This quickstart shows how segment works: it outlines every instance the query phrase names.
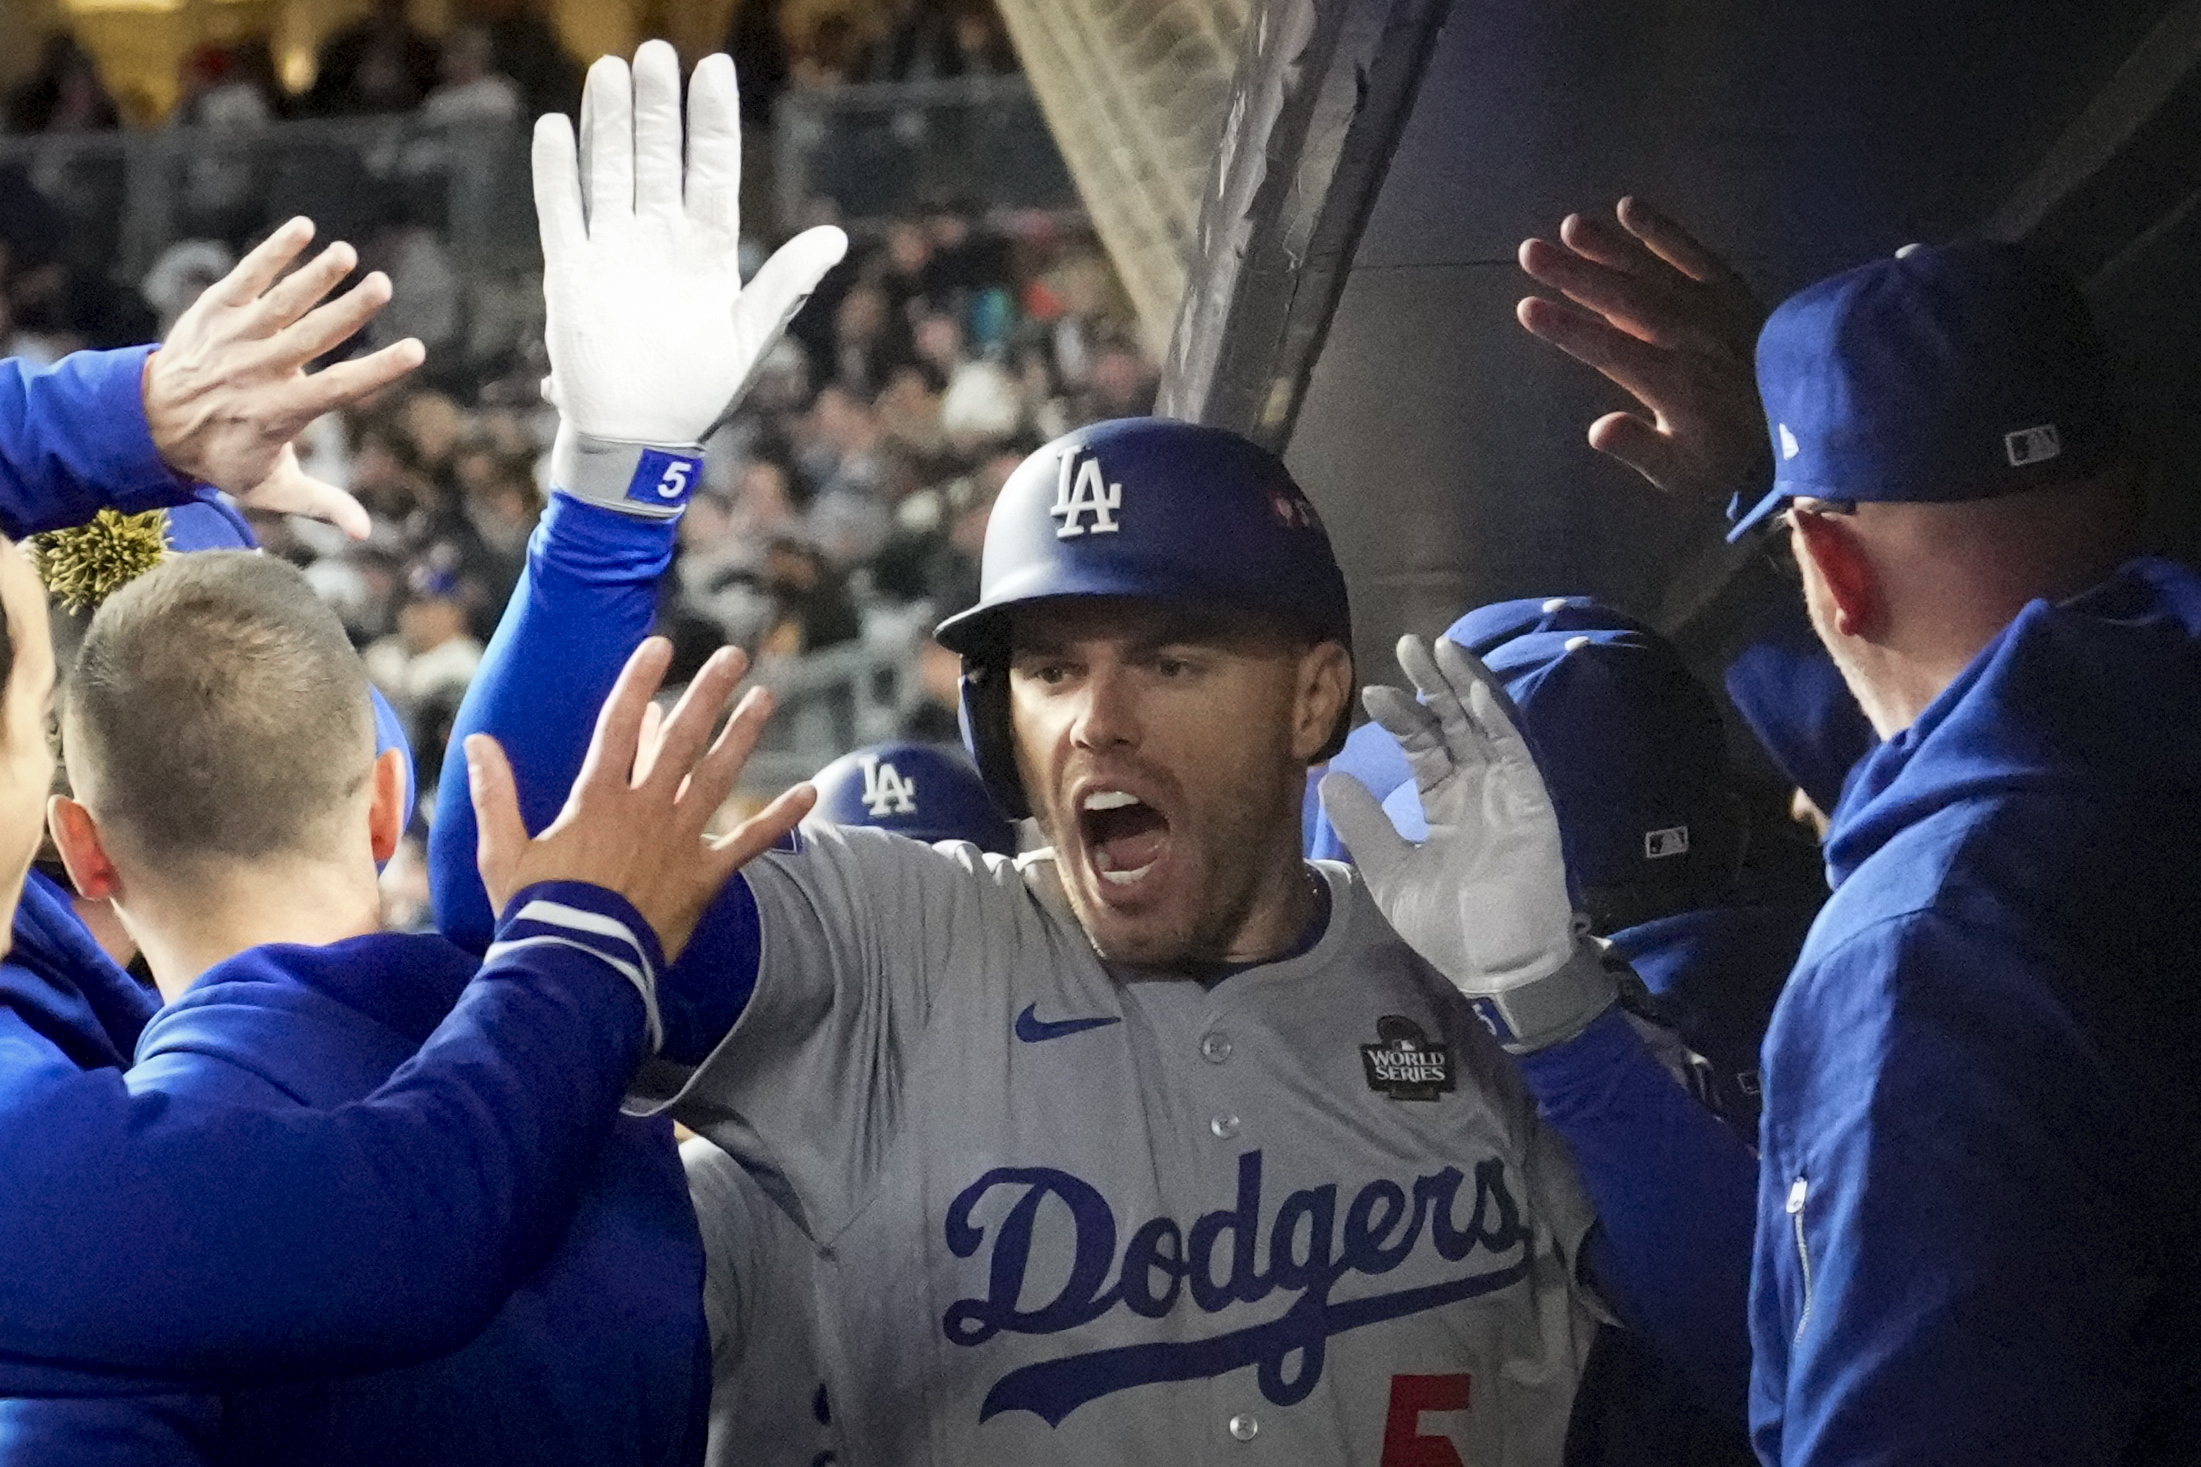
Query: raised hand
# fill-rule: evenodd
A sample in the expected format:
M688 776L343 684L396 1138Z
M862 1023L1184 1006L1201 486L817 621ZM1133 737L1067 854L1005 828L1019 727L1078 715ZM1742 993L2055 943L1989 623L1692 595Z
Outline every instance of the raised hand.
M746 694L715 741L710 732L748 668L739 650L723 648L706 663L670 714L658 719L652 701L670 663L671 645L664 638L649 638L631 656L600 713L583 766L561 813L540 835L530 838L521 817L511 766L496 740L480 733L466 739L465 754L479 833L478 864L493 906L501 911L518 892L541 881L576 881L599 886L623 895L654 928L668 963L680 955L705 909L738 868L780 839L808 812L816 796L810 785L797 785L721 837L706 839L706 826L728 797L771 711L771 696L760 688Z
M1753 488L1765 477L1771 458L1754 373L1754 347L1766 312L1744 280L1682 227L1640 199L1623 198L1616 209L1617 225L1576 213L1562 222L1559 244L1530 238L1518 252L1522 270L1566 300L1530 296L1519 303L1516 315L1526 330L1593 367L1636 397L1643 411L1609 413L1589 426L1591 446L1627 464L1663 490L1690 498L1714 498Z
M248 507L325 519L361 539L371 530L367 513L347 492L303 473L291 442L318 416L372 394L421 364L425 349L412 337L309 375L306 364L353 335L389 302L389 277L376 271L334 301L323 298L357 266L352 246L338 241L286 277L282 273L314 237L312 221L296 217L270 235L184 312L146 367L143 392L148 427L163 461L180 474L227 491Z
M739 399L763 358L820 279L846 253L846 235L831 226L807 230L776 252L745 287L738 278L740 146L737 93L732 62L721 53L703 59L690 84L684 156L677 55L669 44L651 40L638 49L632 69L618 57L603 57L591 68L584 94L579 147L568 119L555 113L539 119L533 142L534 186L545 264L546 334L552 372L543 389L562 417L551 470L555 487L637 513L672 512L685 497L686 472L661 505L627 494L640 456L617 445L693 451Z
M1371 715L1399 740L1412 770L1428 824L1428 837L1417 845L1400 836L1370 790L1349 774L1331 773L1319 785L1323 804L1386 919L1406 942L1456 986L1503 1045L1524 1052L1570 1037L1611 1004L1618 990L1593 949L1580 942L1570 900L1556 811L1527 744L1507 715L1505 699L1488 670L1461 646L1444 638L1434 647L1409 635L1398 644L1398 659L1426 702L1390 686L1366 688L1363 701Z

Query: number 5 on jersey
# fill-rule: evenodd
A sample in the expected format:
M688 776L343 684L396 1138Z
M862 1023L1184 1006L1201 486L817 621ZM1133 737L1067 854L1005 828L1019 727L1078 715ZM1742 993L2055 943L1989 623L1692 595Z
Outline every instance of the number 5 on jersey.
M1393 1375L1380 1467L1469 1467L1452 1440L1444 1434L1424 1434L1422 1417L1425 1412L1465 1412L1470 1406L1471 1377L1465 1373L1430 1375Z

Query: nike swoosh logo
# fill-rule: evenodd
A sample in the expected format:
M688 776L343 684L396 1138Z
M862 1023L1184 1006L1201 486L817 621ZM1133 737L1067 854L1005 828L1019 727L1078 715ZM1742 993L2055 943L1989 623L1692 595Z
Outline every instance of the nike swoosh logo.
M1037 1043L1060 1038L1121 1022L1120 1016L1109 1016L1078 1018L1055 1021L1040 1020L1035 1014L1036 1004L1031 1004L1018 1014L1014 1027L1016 1038L1027 1043Z

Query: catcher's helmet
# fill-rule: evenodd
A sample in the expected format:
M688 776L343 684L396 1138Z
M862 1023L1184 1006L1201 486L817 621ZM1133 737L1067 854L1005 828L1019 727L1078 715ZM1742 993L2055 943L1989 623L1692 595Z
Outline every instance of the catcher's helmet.
M963 656L964 726L980 771L1004 812L1015 818L1030 814L1015 766L1008 724L1009 611L1028 602L1065 597L1129 597L1216 606L1263 617L1320 640L1352 644L1346 584L1317 511L1277 457L1234 433L1157 417L1101 422L1060 437L1028 457L1005 483L988 522L978 605L943 622L935 633L943 646ZM1333 755L1351 725L1348 707L1318 759Z

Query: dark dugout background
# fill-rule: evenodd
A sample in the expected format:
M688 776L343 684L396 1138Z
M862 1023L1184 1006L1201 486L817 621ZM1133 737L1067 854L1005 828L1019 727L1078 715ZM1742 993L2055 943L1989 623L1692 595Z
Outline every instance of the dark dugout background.
M1676 504L1584 443L1586 424L1627 400L1590 371L1526 336L1511 312L1530 284L1514 265L1518 241L1634 192L1662 205L1743 270L1769 304L1808 281L1908 242L1974 235L2035 239L2078 272L2121 359L2129 398L2159 462L2163 543L2190 560L2201 552L2201 352L2201 4L2109 0L1840 0L1819 4L1732 0L1256 0L1163 381L1161 411L1239 429L1281 449L1328 519L1352 587L1364 673L1392 677L1390 647L1402 630L1433 633L1467 607L1504 596L1592 591L1664 627L1712 675L1757 602L1792 592L1757 551L1723 547L1717 508Z

